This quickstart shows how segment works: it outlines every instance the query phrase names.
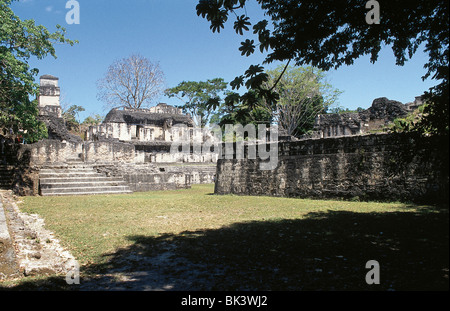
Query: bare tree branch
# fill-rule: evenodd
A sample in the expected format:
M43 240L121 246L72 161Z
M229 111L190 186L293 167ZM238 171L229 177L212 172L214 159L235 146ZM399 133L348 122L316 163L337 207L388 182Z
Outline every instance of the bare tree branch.
M130 57L115 61L108 69L104 77L97 82L97 86L99 91L97 97L110 107L118 107L141 108L150 106L157 97L162 94L164 87L164 75L158 64L154 64L147 59L139 55L131 55Z

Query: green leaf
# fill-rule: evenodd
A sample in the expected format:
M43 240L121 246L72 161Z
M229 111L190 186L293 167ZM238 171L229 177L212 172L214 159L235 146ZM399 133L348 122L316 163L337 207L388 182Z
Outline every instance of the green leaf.
M39 85L34 82L34 77L39 74L39 70L28 65L29 58L33 56L40 60L49 55L56 57L53 45L57 43L67 43L72 45L76 42L65 38L66 30L57 24L57 31L53 33L49 32L43 25L35 25L34 20L23 20L16 16L10 7L11 1L0 0L0 15L1 19L0 28L0 108L1 112L0 123L0 128L11 129L14 133L9 136L13 137L21 132L28 142L34 142L47 136L47 130L44 124L38 120L38 112L37 101L31 101L29 97L36 97L39 93Z
M254 53L255 49L254 40L251 40L247 39L243 42L241 42L241 46L239 49L241 52L242 57L244 55L248 56Z
M268 22L267 20L263 20L257 23L253 26L253 33L256 34L258 33L259 34L263 33L265 31L268 24Z
M234 26L233 26L237 34L243 35L243 30L248 31L249 29L250 28L246 26L250 26L251 24L249 21L249 17L244 16L246 15L242 15L239 17L237 17L237 19L234 24Z
M233 81L230 82L230 87L231 85L232 89L238 89L242 86L244 85L244 77L242 76L238 76L240 77L236 77Z
M248 77L254 76L264 71L264 67L263 67L259 65L251 65L245 72L245 76Z
M268 81L268 76L266 73L263 73L256 75L247 80L245 84L248 89L257 89L261 88L262 84L267 81Z

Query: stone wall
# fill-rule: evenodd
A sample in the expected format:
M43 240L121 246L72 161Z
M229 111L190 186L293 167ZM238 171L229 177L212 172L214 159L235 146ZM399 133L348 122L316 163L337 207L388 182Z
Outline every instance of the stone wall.
M215 194L262 195L311 198L337 198L371 200L404 201L448 201L448 143L443 143L436 138L415 136L410 134L379 134L377 135L351 136L338 138L315 139L291 142L282 142L278 143L279 159L277 168L273 170L259 170L259 160L243 159L218 159Z
M23 196L31 196L39 194L39 176L41 167L48 164L63 164L75 160L84 160L91 163L107 163L134 162L134 146L130 144L119 143L115 142L71 142L55 140L43 140L36 143L23 145L15 144L9 144L5 147L8 164L15 166L13 180L13 189L16 194Z
M190 184L197 184L214 183L216 172L216 162L210 164L200 163L161 163L153 164L160 170L169 173L182 173L190 175Z
M114 176L121 177L126 181L133 192L139 192L159 190L169 190L190 188L192 184L213 183L216 170L216 166L199 164L183 165L177 164L171 165L144 163L139 164L119 163L114 165L100 164L95 167L97 171L105 174L108 176Z
M100 165L95 167L97 171L105 174L109 176L121 177L125 180L130 188L134 192L140 192L156 190L169 190L191 188L190 175L183 172L168 172L159 169L155 166L150 164L130 164L120 163L122 164L110 165Z
M86 141L88 142L84 142L84 150L83 154L84 158L84 161L89 163L96 162L116 162L133 163L135 159L135 150L134 145L127 143L111 141L98 141L92 142Z
M2 143L2 148L1 153L2 157L1 161L13 167L12 183L13 189L15 193L22 196L33 195L37 195L39 192L39 168L31 164L31 149L23 146L29 146L14 143L12 140L7 140ZM2 137L0 137L3 141Z
M154 142L152 143L148 143L134 144L136 152L135 159L135 163L149 163L147 162L156 163L216 163L218 155L214 150L214 148L201 152L194 151L193 145L188 146L187 151L183 153L183 149L181 145L175 144L174 145L177 150L173 151L172 143L168 142Z
M132 191L141 191L189 188L191 184L208 183L213 183L215 172L217 155L213 152L195 155L190 152L185 153L181 152L170 153L171 143L155 143L150 145L140 146L115 140L87 141L63 141L46 139L33 144L20 145L4 140L2 146L2 161L15 166L13 181L15 194L24 195L39 195L39 176L40 168L48 164L61 165L69 162L93 164L103 168L111 174L113 173L121 176L128 182Z
M18 152L18 160L20 160L21 154L29 153L29 165L42 165L48 163L64 163L71 160L80 159L88 163L103 162L134 162L135 154L134 146L130 144L111 141L79 142L71 142L55 140L42 140L36 143L21 146Z

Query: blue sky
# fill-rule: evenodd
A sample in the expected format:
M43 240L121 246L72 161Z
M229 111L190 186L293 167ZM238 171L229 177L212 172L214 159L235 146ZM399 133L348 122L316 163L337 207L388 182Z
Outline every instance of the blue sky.
M65 7L67 0L21 0L13 3L12 8L21 19L32 19L53 31L58 23L67 29L68 37L80 41L75 46L56 45L57 60L50 56L42 60L31 59L29 63L40 70L40 75L49 74L59 77L61 92L66 102L75 105L83 106L87 111L79 115L81 119L94 114L106 115L109 110L97 98L96 81L103 77L108 67L114 60L126 57L134 53L138 53L159 64L165 75L167 87L173 87L184 81L203 81L217 77L224 78L228 83L242 73L252 64L261 64L265 56L259 53L246 57L241 56L238 49L243 38L235 33L230 21L220 34L212 33L206 20L197 16L195 8L198 0L78 0L80 7L80 24L67 25L65 17L68 11ZM359 107L368 108L376 97L385 97L405 103L412 101L437 82L432 80L422 81L421 76L426 72L422 65L428 60L421 50L402 67L396 66L391 48L381 50L379 59L375 64L371 64L368 57L362 57L351 66L346 66L327 72L328 82L344 93L339 97L339 105L352 109ZM250 0L246 12L253 22L263 17L255 1ZM178 99L162 97L156 102L164 102L175 105L182 104ZM265 68L270 69L279 64L273 64Z

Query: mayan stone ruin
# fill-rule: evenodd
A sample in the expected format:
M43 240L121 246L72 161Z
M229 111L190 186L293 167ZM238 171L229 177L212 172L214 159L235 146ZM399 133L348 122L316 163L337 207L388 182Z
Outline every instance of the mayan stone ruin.
M195 131L191 117L183 114L180 109L164 104L160 104L150 109L114 109L110 111L101 125L91 127L86 134L86 140L69 132L64 123L59 102L60 90L58 86L58 78L50 75L45 75L40 77L41 93L39 100L40 118L48 127L48 138L33 144L16 144L5 140L2 144L2 174L5 188L11 188L20 195L108 194L155 190L187 188L196 183L213 183L217 154L212 152L199 155L182 150L175 152L171 149L172 143L184 135L183 131L188 131L192 140L208 140L213 138L201 132ZM186 126L182 128L177 128L181 124Z
M258 195L266 195L283 197L351 199L356 200L364 200L432 202L448 202L448 150L443 149L439 139L435 137L424 137L414 133L387 133L386 128L397 118L405 117L422 104L421 97L416 97L415 101L405 104L385 98L374 99L371 107L361 112L317 115L313 132L298 138L290 138L268 143L268 145L275 144L278 149L278 166L272 170L260 170L261 163L267 162L260 159L249 157L251 144L245 144L243 152L244 158L219 158L217 165L215 194ZM238 153L239 146L233 144L234 154ZM222 144L222 154L226 153L225 144Z
M445 161L449 150L440 150L439 142L430 137L421 137L414 134L388 134L385 129L397 118L405 117L422 104L420 97L407 104L385 98L376 98L368 109L352 113L317 115L313 132L299 138L279 136L274 140L267 142L267 151L272 144L276 144L278 158L273 170L260 170L262 160L247 157L252 141L245 142L244 158L237 158L237 143L233 147L234 156L226 157L225 144L209 133L195 127L191 117L182 113L181 109L162 103L148 109L111 109L101 124L89 127L84 140L68 131L65 125L59 101L60 91L57 77L45 75L40 78L41 90L39 101L40 118L48 127L48 138L33 144L17 144L2 139L1 187L14 190L18 195L66 195L131 193L141 191L190 188L192 184L215 182L215 194L264 195L296 197L364 199L416 201L421 200L437 200L448 197L448 165ZM211 146L201 152L193 148L195 144ZM175 142L182 142L189 144L187 150Z

